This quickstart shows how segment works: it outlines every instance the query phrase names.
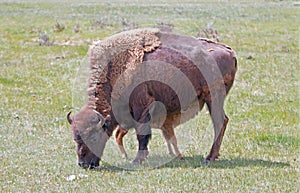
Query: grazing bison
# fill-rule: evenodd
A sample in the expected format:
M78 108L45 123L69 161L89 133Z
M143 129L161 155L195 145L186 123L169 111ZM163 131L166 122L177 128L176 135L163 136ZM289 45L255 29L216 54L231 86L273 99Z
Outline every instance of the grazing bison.
M232 86L237 68L237 63L234 51L226 45L216 43L208 40L159 32L158 29L147 29L134 30L120 33L92 45L89 51L90 67L89 86L87 91L88 100L85 106L76 114L72 118L69 112L67 118L72 127L74 138L77 144L78 164L85 168L94 168L98 166L107 141L115 129L119 126L124 129L135 128L139 145L137 155L132 163L142 163L148 155L148 143L151 137L151 127L161 128L167 141L171 143L178 150L173 129L178 125L194 117L206 104L208 108L214 125L215 137L211 150L206 159L207 163L218 158L220 148L228 120L223 108L225 97ZM176 155L181 155L177 150Z

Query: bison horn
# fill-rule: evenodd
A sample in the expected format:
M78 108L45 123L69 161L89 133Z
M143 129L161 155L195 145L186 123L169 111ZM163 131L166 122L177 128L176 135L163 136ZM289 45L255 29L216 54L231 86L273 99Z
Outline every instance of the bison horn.
M99 119L99 123L97 124L99 128L103 126L105 122L105 119L104 118L98 111L94 110L94 111L97 115Z
M71 112L71 110L67 115L67 119L70 125L71 124L72 124L73 121L71 117L70 118Z
M105 118L105 121L110 121L111 120L111 116L109 115L108 114Z

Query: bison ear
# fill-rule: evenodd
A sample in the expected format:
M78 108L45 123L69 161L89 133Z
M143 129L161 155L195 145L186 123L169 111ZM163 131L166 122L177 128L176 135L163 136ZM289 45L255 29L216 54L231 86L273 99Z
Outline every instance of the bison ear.
M71 123L72 125L73 120L70 116L71 114L71 110L67 115L67 119L70 125Z

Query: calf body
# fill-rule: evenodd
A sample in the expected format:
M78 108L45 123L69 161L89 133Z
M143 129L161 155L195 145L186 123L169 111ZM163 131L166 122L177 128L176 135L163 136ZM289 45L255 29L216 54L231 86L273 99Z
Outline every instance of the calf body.
M175 114L171 115L167 115L166 119L163 124L159 129L161 129L165 140L167 145L168 153L173 156L175 156L180 159L183 159L182 155L179 150L177 143L177 139L175 135L174 129L179 123L180 119L179 114ZM121 153L122 157L127 159L127 154L123 144L123 138L128 132L128 130L118 126L115 135L116 143L117 143Z

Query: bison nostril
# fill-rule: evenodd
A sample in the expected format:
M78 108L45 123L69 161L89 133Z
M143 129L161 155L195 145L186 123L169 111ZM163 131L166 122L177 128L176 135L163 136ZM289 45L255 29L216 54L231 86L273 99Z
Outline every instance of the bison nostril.
M83 162L78 162L78 165L83 168L85 169L89 168L89 164L87 164Z
M89 167L89 169L95 169L100 166L99 165L98 163L91 163Z

